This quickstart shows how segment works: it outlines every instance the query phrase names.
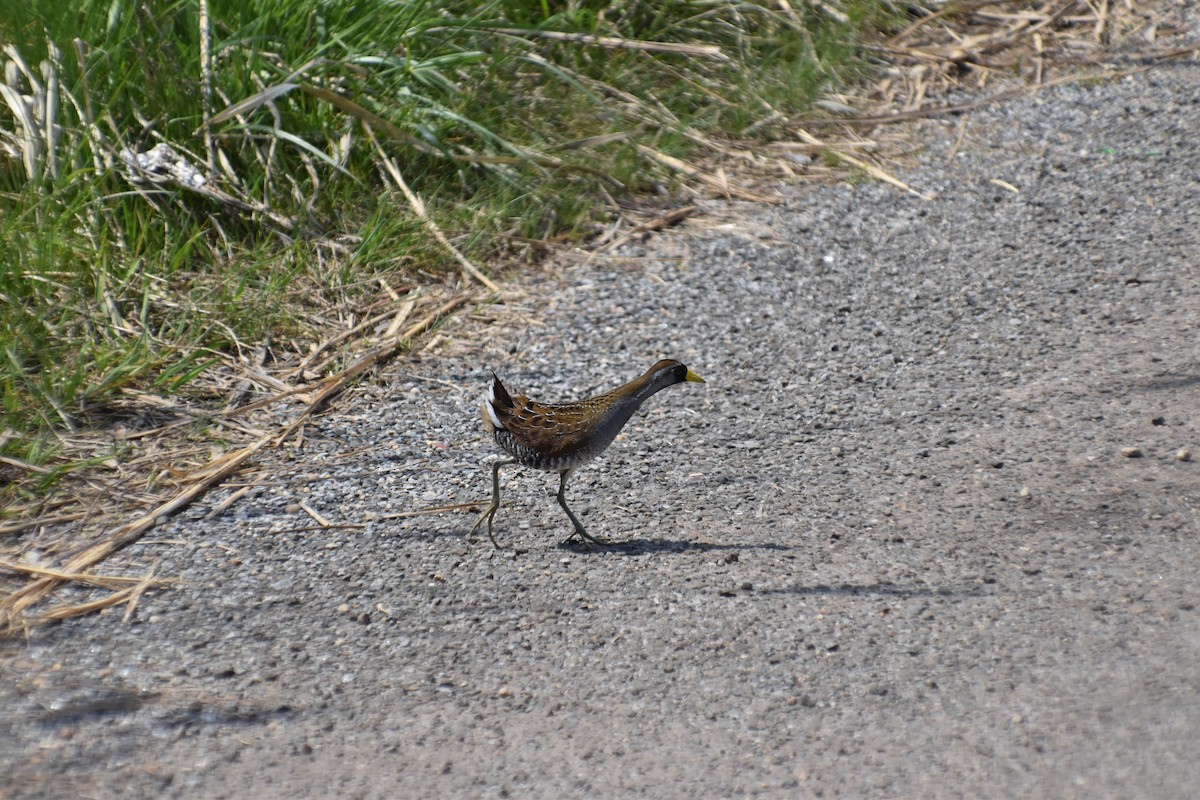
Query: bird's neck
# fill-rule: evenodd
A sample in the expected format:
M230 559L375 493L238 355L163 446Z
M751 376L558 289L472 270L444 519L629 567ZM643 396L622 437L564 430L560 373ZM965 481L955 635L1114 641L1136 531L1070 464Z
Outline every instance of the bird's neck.
M612 404L609 415L609 424L616 426L617 430L627 422L646 400L667 386L661 383L655 383L650 375L644 375L615 391L616 398Z

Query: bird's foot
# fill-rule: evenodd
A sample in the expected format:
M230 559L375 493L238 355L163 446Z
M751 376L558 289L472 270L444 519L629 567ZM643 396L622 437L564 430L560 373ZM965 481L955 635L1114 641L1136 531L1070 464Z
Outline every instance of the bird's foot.
M562 544L570 544L578 539L585 547L591 548L612 546L616 543L607 538L594 536L588 533L581 527L575 530Z
M498 505L492 503L488 508L477 520L467 534L468 538L472 537L475 532L482 524L487 519L487 532L490 540L497 549L503 549L503 546L498 543L493 534L492 529L492 521L499 507Z

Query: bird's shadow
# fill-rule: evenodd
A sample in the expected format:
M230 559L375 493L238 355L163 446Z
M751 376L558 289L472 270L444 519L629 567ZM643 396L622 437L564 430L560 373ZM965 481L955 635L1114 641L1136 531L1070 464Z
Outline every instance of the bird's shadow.
M980 596L983 592L979 588L961 589L945 587L917 586L905 586L888 583L860 584L843 583L838 585L819 584L809 585L797 585L753 590L755 594L774 595L841 596L851 597L874 596L885 596L905 598L924 598Z
M650 539L633 539L613 542L600 546L582 543L577 539L560 542L557 548L580 554L592 554L597 555L612 554L628 556L662 553L757 550L786 551L800 549L796 546L774 543L752 544L734 544L672 539L654 538Z
M979 587L959 588L924 586L909 586L878 582L870 584L843 583L835 585L826 584L796 585L722 592L730 597L739 594L756 595L784 595L864 597L931 598L946 598L979 596L984 593ZM722 543L669 539L632 539L601 546L589 545L574 539L558 543L558 549L580 554L634 556L659 553L673 553L752 550L787 551L804 549L798 546L773 543L750 544Z

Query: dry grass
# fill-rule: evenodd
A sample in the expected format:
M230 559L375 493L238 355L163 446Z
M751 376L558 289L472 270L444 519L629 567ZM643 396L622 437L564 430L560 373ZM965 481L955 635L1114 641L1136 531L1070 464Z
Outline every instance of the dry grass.
M127 450L131 455L91 469L74 471L63 479L81 510L65 514L58 510L73 503L65 497L43 503L54 508L41 514L31 505L32 518L0 528L0 556L3 597L0 601L0 633L25 632L33 619L63 619L123 603L134 603L147 588L164 584L161 580L94 574L90 570L232 476L247 468L257 454L302 434L303 424L361 377L417 345L447 316L485 296L474 292L450 292L429 287L396 295L365 321L329 338L303 357L272 360L269 369L262 358L230 359L223 387L209 386L214 395L222 388L220 404L190 405L181 400L132 391L127 395L128 411L153 415L161 424L125 437L138 442ZM64 583L85 584L105 588L132 581L137 584L82 603L59 605L31 616L30 612ZM213 437L195 446L197 419L222 434L220 448ZM316 377L337 360L346 364L328 377ZM113 522L133 516L125 525Z
M796 124L867 127L931 116L958 113L1063 82L1109 78L1165 60L1198 57L1200 42L1180 42L1177 35L1184 32L1181 6L1168 0L1044 0L1024 3L971 0L945 5L874 48L888 65L877 82L855 97L839 98L841 116L796 120ZM981 97L966 103L946 103L941 100L954 90L967 90Z

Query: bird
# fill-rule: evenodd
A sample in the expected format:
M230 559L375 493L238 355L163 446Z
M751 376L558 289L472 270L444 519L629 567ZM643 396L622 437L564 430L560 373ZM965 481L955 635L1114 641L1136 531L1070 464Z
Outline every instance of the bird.
M501 548L492 531L493 519L500 506L499 472L502 467L516 463L534 469L559 472L560 478L557 500L572 522L574 531L563 544L569 543L578 536L583 543L590 545L609 545L609 540L591 535L567 505L565 492L569 477L577 468L604 452L629 420L646 400L666 387L685 382L705 383L704 379L677 360L665 359L659 361L639 377L609 392L581 401L561 403L540 403L522 395L512 396L496 374L481 405L484 425L496 444L511 456L492 462L493 490L491 503L467 534L472 535L486 519L488 536L496 548Z

